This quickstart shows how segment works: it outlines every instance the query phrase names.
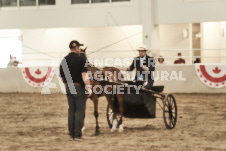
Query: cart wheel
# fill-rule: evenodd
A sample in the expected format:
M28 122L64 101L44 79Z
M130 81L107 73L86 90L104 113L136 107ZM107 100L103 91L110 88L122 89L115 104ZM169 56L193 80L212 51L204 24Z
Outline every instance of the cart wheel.
M112 110L110 105L108 103L107 108L107 121L110 129L111 127L112 129L113 120L113 116L114 114ZM117 125L117 129L119 126L119 122L121 115L117 113L116 114L116 119L118 124Z
M163 111L163 116L165 125L167 129L171 129L175 128L177 120L177 108L176 101L173 95L172 94L168 94L165 98L164 100Z

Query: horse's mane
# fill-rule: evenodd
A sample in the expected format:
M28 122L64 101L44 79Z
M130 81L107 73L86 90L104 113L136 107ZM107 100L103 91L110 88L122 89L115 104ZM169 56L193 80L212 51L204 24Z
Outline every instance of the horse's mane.
M88 64L87 69L92 72L100 71L100 69L96 67L91 63L88 61Z
M87 69L92 72L93 75L96 71L102 71L102 73L104 76L106 71L111 71L109 72L115 73L117 74L115 78L117 79L117 81L123 81L119 79L118 78L118 74L119 76L120 70L118 68L114 67L105 67L101 69L100 69L96 67L90 62L88 60L88 64ZM81 56L84 57L86 59L87 59L86 52L85 54L86 47L83 51L82 49ZM121 73L121 78L124 78L122 74Z

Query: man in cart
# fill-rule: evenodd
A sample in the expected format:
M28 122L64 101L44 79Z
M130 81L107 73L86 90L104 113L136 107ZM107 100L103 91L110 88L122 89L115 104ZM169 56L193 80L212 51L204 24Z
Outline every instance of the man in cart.
M132 63L127 69L127 71L132 71L135 67L136 69L136 73L135 80L138 81L144 81L148 83L143 87L146 89L151 89L153 85L154 81L153 74L154 69L155 71L155 60L154 58L147 55L148 50L146 46L144 44L137 49L138 53L139 51L139 56L135 58L134 59Z

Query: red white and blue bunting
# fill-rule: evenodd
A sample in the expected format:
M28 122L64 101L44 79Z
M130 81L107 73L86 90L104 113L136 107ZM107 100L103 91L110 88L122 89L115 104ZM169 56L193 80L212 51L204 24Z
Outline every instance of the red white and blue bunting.
M55 72L54 68L50 67L40 67L42 68L36 67L38 68L34 67L24 67L26 68L21 68L22 74L24 79L30 86L35 87L43 87L48 85L52 80L53 76Z
M197 75L202 82L209 87L216 88L221 88L226 86L226 65L204 65L196 64L195 67Z

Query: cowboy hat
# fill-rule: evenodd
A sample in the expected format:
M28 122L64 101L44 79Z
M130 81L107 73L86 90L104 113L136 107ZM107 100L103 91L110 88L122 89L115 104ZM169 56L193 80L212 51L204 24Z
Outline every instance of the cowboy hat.
M135 50L140 51L147 51L145 52L150 51L146 48L148 47L144 44L143 44L139 46L138 49Z

